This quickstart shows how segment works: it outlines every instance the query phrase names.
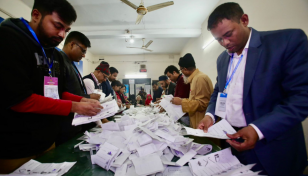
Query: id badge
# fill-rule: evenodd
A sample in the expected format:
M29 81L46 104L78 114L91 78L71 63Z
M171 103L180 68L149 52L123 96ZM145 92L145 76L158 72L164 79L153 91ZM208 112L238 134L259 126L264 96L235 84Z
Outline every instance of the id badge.
M59 99L58 86L58 78L56 77L44 76L44 96L47 97L55 99Z
M227 95L228 94L219 92L217 98L215 111L215 115L220 116L218 117L225 118L226 116L226 109Z

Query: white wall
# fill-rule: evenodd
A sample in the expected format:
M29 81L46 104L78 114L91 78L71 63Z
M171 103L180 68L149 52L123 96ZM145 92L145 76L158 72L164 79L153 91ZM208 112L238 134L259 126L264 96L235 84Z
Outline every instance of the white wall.
M104 61L108 62L111 67L113 67L117 68L119 72L118 77L117 79L122 82L122 79L125 78L125 74L139 74L139 72L140 64L136 64L133 62L138 61L146 61L145 63L141 63L141 64L145 64L147 68L147 78L151 78L153 80L158 80L158 77L164 74L164 71L166 67L170 65L174 65L176 66L178 65L179 55L172 55L174 59L170 59L168 55L120 55L116 56L95 56L91 58L96 59L97 62L99 58L104 58L105 60ZM88 63L90 67L87 71L83 70L85 74L89 74L91 72L96 68L99 63L100 62L98 62L94 64L90 63L91 62L83 61Z
M19 0L0 0L0 9L3 10L12 16L12 17L17 18L23 17L24 19L29 20L31 19L31 8L30 8L21 1Z

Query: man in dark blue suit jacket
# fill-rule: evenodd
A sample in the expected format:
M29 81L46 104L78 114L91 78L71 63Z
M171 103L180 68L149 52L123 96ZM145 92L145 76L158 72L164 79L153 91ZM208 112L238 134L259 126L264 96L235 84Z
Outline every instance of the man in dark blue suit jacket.
M253 170L263 170L262 174L267 174L270 176L300 176L307 164L307 155L305 147L303 130L301 122L308 116L308 46L307 37L303 31L298 29L292 29L263 32L258 32L252 28L248 28L248 15L244 13L240 6L235 3L226 3L217 7L210 16L208 22L208 28L216 39L227 51L222 52L218 58L217 63L217 69L218 73L217 80L205 117L200 122L198 128L206 131L214 123L218 116L214 115L219 92L223 92L227 81L228 70L231 57L228 53L240 55L244 49L247 49L246 65L243 66L244 72L242 96L242 110L244 119L248 125L238 128L238 133L231 135L227 134L232 140L225 141L234 148L234 153L243 164L248 164L257 163ZM240 137L243 141L239 142L234 140ZM227 121L231 114L227 114ZM232 107L232 103L226 105ZM228 92L227 100L230 97ZM249 47L244 46L248 43Z

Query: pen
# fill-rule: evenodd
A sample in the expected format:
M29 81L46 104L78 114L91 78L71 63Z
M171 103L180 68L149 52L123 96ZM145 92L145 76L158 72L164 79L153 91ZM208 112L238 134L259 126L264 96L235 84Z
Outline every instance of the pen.
M224 129L223 131L227 136L227 133Z

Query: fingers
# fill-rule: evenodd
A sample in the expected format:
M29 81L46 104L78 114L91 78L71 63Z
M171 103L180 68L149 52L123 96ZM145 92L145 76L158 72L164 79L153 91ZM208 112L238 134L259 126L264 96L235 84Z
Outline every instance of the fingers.
M230 144L233 148L240 152L243 151L253 148L254 147L250 147L248 144L247 140L246 140L242 143L238 142L234 140L226 140L226 142Z
M233 134L225 134L231 139L237 139L242 136L238 131L237 133Z

